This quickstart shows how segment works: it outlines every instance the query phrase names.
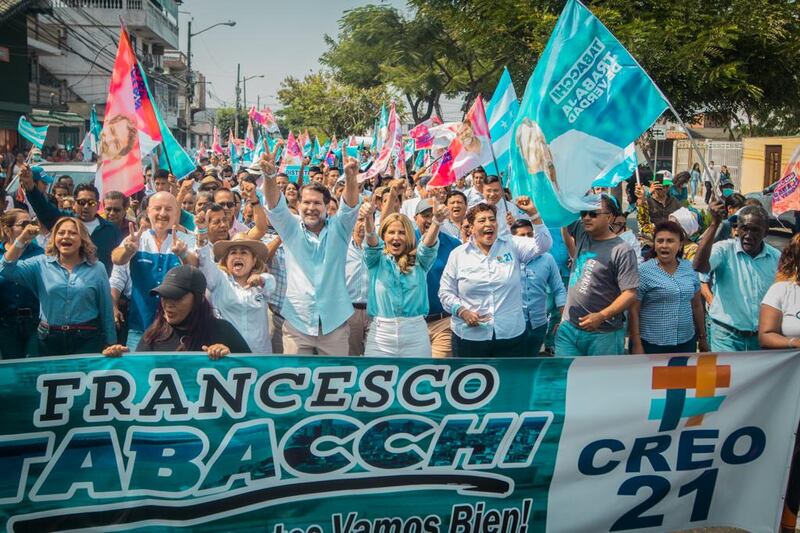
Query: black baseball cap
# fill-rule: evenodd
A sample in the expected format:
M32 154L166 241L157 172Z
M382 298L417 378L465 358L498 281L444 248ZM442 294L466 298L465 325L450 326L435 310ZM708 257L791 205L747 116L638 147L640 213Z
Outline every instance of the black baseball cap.
M189 293L200 294L204 293L206 289L206 280L203 274L198 268L188 265L182 265L169 270L160 285L149 292L151 296L157 295L168 299L175 300L179 299Z

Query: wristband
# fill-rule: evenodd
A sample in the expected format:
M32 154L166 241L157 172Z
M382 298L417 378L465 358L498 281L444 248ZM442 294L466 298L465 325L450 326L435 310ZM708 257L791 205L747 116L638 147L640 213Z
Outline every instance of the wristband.
M278 176L277 175L278 173L276 172L275 172L268 174L262 173L263 176L268 179L273 179Z
M196 232L197 234L202 235L207 234L208 231L207 228L203 228L201 229L197 229Z
M14 242L14 247L16 248L23 249L27 247L28 243L25 243L21 241L17 238Z
M444 223L442 222L438 222L435 218L432 220L432 224L435 224L436 226L440 226Z

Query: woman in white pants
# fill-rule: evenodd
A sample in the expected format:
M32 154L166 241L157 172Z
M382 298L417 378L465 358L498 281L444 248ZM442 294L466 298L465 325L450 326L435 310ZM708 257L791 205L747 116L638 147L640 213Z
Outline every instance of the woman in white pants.
M437 256L439 227L448 217L448 209L432 200L434 215L433 222L417 247L415 232L408 217L395 213L386 216L381 222L379 234L375 232L374 217L374 207L368 203L362 205L361 210L365 220L366 242L365 260L369 271L369 285L367 313L374 318L365 347L365 355L431 357L431 347L425 317L429 310L426 276Z

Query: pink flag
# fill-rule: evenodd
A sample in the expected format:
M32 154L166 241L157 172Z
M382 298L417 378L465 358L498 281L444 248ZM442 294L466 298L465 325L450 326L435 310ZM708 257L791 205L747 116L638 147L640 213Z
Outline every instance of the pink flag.
M252 151L255 149L255 142L253 128L252 123L248 118L248 125L245 136L245 146L247 150Z
M479 95L467 114L464 121L455 126L455 138L450 144L438 165L429 184L431 186L446 186L450 185L492 157L490 136L482 99Z
M286 144L284 154L283 154L280 166L280 172L286 172L287 167L292 166L300 166L302 162L302 151L292 131L290 131Z
M437 116L433 116L433 117L419 124L409 131L409 135L415 140L415 149L417 150L430 149L433 145L434 138L429 129L442 124L442 120Z
M139 137L140 130L160 141L160 131L156 120L154 126L149 123L156 118L145 89L142 97L143 85L134 54L126 29L122 27L113 71L110 83L103 128L101 133L98 159L100 169L96 183L102 194L109 191L118 191L129 196L144 188Z
M198 142L197 153L197 158L199 159L203 158L207 156L207 149L203 141L202 140Z
M267 130L274 133L280 131L273 113L269 107L268 107L260 111L264 118L264 122L263 124L267 129Z
M399 153L398 150L403 151L401 127L398 115L397 117L394 103L392 103L389 114L386 131L380 151L376 159L373 164L365 173L359 174L358 178L359 182L367 181L375 176L386 172L394 154ZM395 171L397 173L399 167L402 167L402 175L405 176L405 158L403 157L402 162L398 161Z
M224 151L220 143L220 136L218 128L214 127L213 131L212 148L212 152L218 154L224 154Z
M349 140L349 146L352 147L359 145L358 144L355 135L350 135Z
M798 146L793 153L791 158L786 168L783 172L783 176L774 189L772 197L772 211L776 216L791 210L800 210L800 146Z
M257 111L255 106L252 106L248 113L249 118L260 125L265 126L266 124L266 118L263 113Z

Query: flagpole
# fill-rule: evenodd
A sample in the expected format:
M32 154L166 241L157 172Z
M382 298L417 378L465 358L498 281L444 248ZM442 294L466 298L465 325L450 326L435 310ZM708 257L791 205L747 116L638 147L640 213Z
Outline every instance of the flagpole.
M670 101L665 98L671 111L687 135L690 141L692 147L700 159L704 169L712 184L711 192L711 196L713 200L717 199L716 191L717 187L717 182L706 163L704 156L698 148L694 139L690 131L673 106Z
M499 165L497 161L493 147L493 142L489 134L489 144L492 157L495 167L497 171L500 176L499 176L501 183L501 189L504 189L503 184L502 173L500 170ZM505 197L505 191L501 190L502 196L507 213L509 212L508 201Z
M160 147L164 155L167 162L170 174L174 175L169 157L165 146L163 142L163 140Z

